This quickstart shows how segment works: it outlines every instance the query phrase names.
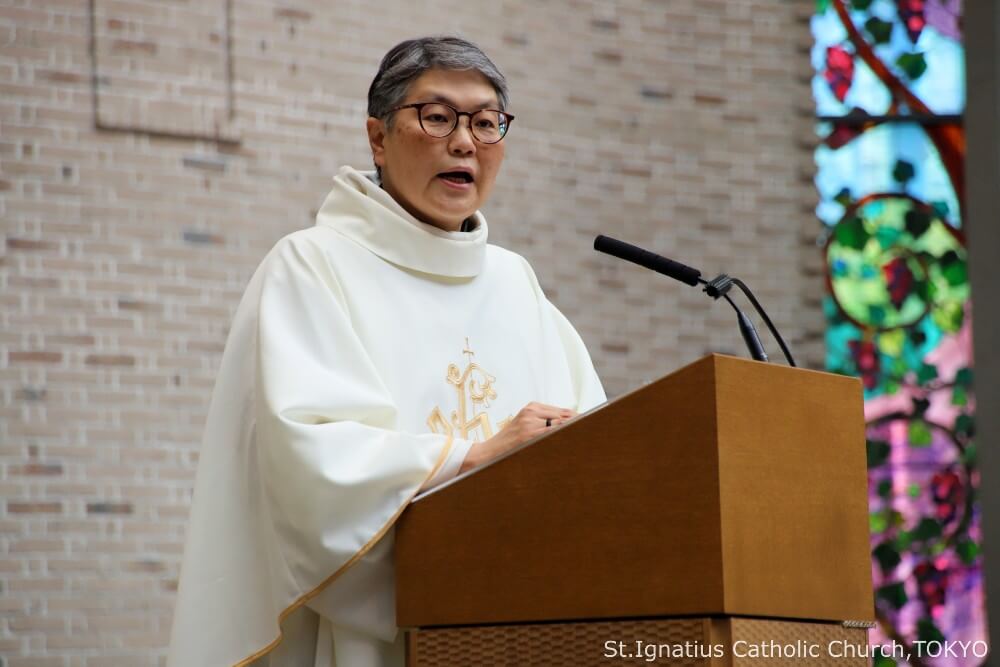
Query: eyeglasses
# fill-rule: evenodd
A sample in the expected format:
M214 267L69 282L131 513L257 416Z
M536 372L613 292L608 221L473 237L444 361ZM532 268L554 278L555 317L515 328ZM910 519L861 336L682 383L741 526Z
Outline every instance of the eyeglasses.
M502 141L515 117L505 112L493 109L483 109L473 112L460 111L449 105L437 102L426 102L403 105L389 110L386 115L403 109L416 108L420 125L424 132L433 137L443 138L448 136L457 128L460 116L469 116L469 127L474 138L485 144L493 144Z

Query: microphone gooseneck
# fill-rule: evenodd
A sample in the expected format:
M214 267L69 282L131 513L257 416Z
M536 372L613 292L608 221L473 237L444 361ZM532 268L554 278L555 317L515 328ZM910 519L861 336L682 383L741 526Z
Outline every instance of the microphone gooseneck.
M795 367L797 366L786 343L759 302L747 286L741 280L733 278L733 283L737 285L754 307L765 323L771 333L776 340L790 366Z
M726 295L726 299L733 307L737 314L739 328L742 336L752 357L758 361L768 362L769 360L759 336L752 322L741 309L740 309L732 302L731 298Z

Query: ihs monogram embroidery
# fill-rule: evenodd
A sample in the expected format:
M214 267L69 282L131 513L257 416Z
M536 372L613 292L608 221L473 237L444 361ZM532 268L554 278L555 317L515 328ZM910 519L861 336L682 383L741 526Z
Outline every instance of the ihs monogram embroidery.
M450 420L445 419L440 407L435 407L428 418L427 423L432 432L462 439L470 439L476 442L485 440L495 435L488 414L484 411L479 411L478 407L490 408L490 399L496 398L497 394L493 387L495 378L471 360L474 354L466 337L466 346L462 353L469 357L468 363L464 371L460 371L457 365L449 363L446 376L447 382L455 387L457 394L458 409L452 411ZM509 417L498 424L498 430L503 429L513 418Z

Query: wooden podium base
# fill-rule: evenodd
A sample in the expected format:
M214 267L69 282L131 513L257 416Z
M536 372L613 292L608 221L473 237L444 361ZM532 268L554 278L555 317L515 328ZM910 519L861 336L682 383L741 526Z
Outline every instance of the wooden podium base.
M761 667L766 666L865 667L869 664L867 630L863 628L846 628L837 623L788 621L733 617L703 618L662 619L432 628L420 628L408 631L406 642L406 667L523 667L609 667L615 665L663 665L693 667Z

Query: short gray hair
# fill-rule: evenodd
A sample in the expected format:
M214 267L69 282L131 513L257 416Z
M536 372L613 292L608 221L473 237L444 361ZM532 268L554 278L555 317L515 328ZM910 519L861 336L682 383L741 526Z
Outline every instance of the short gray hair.
M451 36L439 36L407 40L393 47L384 57L368 91L368 115L377 118L384 118L390 110L402 103L413 81L429 69L458 70L474 70L483 75L493 87L497 95L500 110L506 110L510 100L506 79L496 66L478 46L466 40Z

